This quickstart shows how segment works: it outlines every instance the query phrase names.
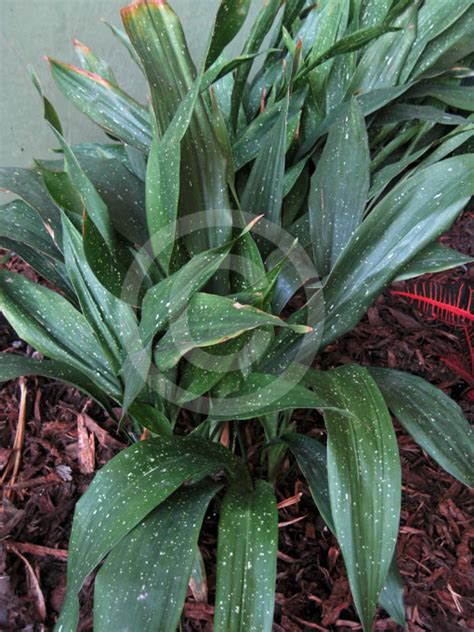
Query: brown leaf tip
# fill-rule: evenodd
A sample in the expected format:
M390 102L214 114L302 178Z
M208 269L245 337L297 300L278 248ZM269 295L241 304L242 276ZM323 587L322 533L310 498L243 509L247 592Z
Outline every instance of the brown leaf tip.
M85 53L89 53L90 52L90 48L78 40L77 39L73 39L73 43L74 47L82 49Z
M165 7L167 4L166 0L134 0L132 3L121 9L121 13L122 17L124 17L134 12L139 9L143 6L155 5L159 7Z

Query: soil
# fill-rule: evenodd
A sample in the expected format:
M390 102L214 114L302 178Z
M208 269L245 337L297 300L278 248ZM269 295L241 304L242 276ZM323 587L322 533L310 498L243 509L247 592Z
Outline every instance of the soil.
M49 380L32 378L6 383L0 393L0 475L12 453L19 420L25 412L25 433L18 475L7 493L5 487L0 516L0 630L51 630L64 597L68 540L74 505L98 469L124 446L124 437L117 434L114 422L95 404L70 387ZM404 583L407 620L410 632L452 632L474 630L474 609L472 569L474 534L473 514L474 498L471 492L441 469L396 425L403 470L403 496L398 558ZM296 632L313 630L346 632L361 630L352 602L340 550L316 511L302 476L290 461L285 461L276 489L279 501L294 498L293 503L279 510L280 532L274 632ZM410 304L388 292L381 296L358 327L324 352L320 366L325 369L351 362L395 368L421 375L456 399L470 421L474 420L472 392L440 359L441 355L466 353L467 346L462 332L422 317ZM190 591L185 608L182 630L211 632L217 515L215 506L210 507L200 542L208 576L209 600L197 602ZM474 256L474 216L467 211L441 241ZM33 351L20 342L4 321L0 321L0 350L29 354ZM324 439L324 427L317 413L295 412L298 428ZM81 632L91 630L92 580L88 581L81 595ZM435 275L441 281L474 280L474 267ZM401 630L381 611L374 629L381 632ZM11 264L29 275L35 274L16 259ZM247 440L253 441L253 430L249 423L244 427Z

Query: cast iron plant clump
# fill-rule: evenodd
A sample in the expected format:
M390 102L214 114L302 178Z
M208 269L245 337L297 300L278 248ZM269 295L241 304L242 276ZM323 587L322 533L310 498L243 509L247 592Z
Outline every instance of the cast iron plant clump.
M221 0L201 65L194 67L179 20L165 0L137 0L121 11L125 31L111 27L149 82L149 106L142 105L122 90L110 65L76 41L81 69L50 59L51 72L61 92L108 134L106 142L69 146L52 103L42 95L46 119L62 154L58 159L37 161L31 170L1 169L0 184L20 197L2 208L0 243L30 264L56 291L7 270L0 271L1 308L15 331L44 358L0 354L0 380L35 374L60 379L81 389L112 414L120 406L120 423L132 443L99 472L76 508L69 549L67 594L56 630L72 632L79 622L78 592L89 574L104 560L95 580L94 630L172 631L178 627L191 571L202 563L197 541L208 504L216 498L220 509L214 628L217 632L272 630L278 532L274 487L282 461L290 455L305 476L317 508L341 547L356 608L365 631L370 630L378 604L400 625L404 624L403 591L395 554L400 512L400 460L390 412L432 457L460 482L473 485L472 432L459 407L442 392L416 375L349 364L324 373L310 368L316 355L358 323L377 296L394 281L465 264L468 258L437 243L437 238L457 219L474 191L474 156L465 149L474 132L471 116L474 89L464 80L471 75L473 7L471 0L444 1L269 0L262 5L239 56L229 59L224 51L246 21L251 0ZM324 416L328 445L298 432L294 409L318 409ZM263 447L258 468L247 463L243 423L260 429ZM183 434L182 410L193 425L192 434ZM149 439L137 441L146 427Z

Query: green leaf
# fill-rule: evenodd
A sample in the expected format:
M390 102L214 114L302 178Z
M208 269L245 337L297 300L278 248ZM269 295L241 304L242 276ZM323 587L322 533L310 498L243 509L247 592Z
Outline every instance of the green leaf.
M0 236L0 247L13 252L23 259L29 265L41 276L49 282L54 287L62 291L69 300L74 303L76 302L75 294L71 286L63 263L55 259L45 256L33 246Z
M416 173L405 181L398 184L373 210L360 226L345 249L331 273L324 288L324 298L326 306L325 331L322 344L326 344L347 332L357 323L375 298L399 273L414 257L439 236L451 225L474 192L474 155L460 155L440 162Z
M188 361L181 368L179 403L181 405L209 392L212 388L222 380L228 378L229 373L233 370L240 369L240 353L252 334L242 334L237 338L215 345L207 347L204 363L195 351L191 351L186 359ZM245 369L249 368L246 363L251 364L251 357L257 345L257 338L253 338L251 348L247 348L244 355ZM258 342L268 342L268 331L258 331Z
M63 216L63 233L66 268L79 300L83 313L101 344L104 354L108 359L117 375L128 356L135 351L140 343L137 319L133 310L130 306L110 293L99 281L87 263L82 242L80 235L66 216Z
M411 164L416 163L415 170L420 170L425 167L434 164L453 153L466 142L474 136L474 125L470 123L467 125L462 125L451 132L441 139L427 145L416 151L410 153L399 160L391 163L385 166L375 173L373 177L369 194L370 199L378 198L387 185L406 170ZM420 158L426 154L426 158L420 162ZM412 174L405 174L406 177Z
M402 70L401 77L403 82L407 81L410 76L419 76L424 71L418 68L420 57L427 59L424 51L431 42L436 50L436 43L440 36L448 30L467 10L472 4L470 0L452 0L448 3L438 0L426 0L421 7L418 14L417 36L410 51Z
M378 89L356 96L365 118L366 117L380 109L397 98L409 89L410 84L405 85ZM333 109L329 113L318 126L309 133L296 154L296 159L299 160L307 156L312 153L318 140L327 133L330 127L339 119L345 116L349 105L349 101L345 101Z
M289 433L279 437L281 441L288 446L295 457L299 467L307 481L313 499L320 513L330 530L335 533L329 497L329 490L326 447L319 441L298 433ZM379 597L379 603L395 621L404 626L404 611L403 586L396 560L396 550L383 587Z
M333 411L325 411L325 421L328 434L328 475L331 510L336 534L344 559L355 603L365 631L371 630L378 597L386 578L395 548L399 526L401 487L401 471L397 442L390 415L380 391L366 369L355 366L347 366L332 372L334 394L341 407L351 412L351 416L343 416Z
M276 17L280 9L281 4L281 0L269 0L262 8L255 21L242 52L243 55L253 54L258 52ZM232 94L230 119L232 129L236 130L237 126L242 96L248 78L252 67L252 60L245 64L241 65L237 71Z
M0 168L0 188L18 195L34 209L41 217L48 231L60 250L62 246L61 227L61 221L60 212L50 198L47 191L44 186L40 173L37 170L8 167Z
M56 380L69 384L77 388L100 404L113 416L109 402L102 389L84 373L81 372L74 368L68 363L50 360L41 360L9 353L0 353L0 383L4 382L24 376L39 376Z
M416 38L416 31L418 8L421 0L414 0L408 8L393 24L401 30L383 35L367 47L358 65L349 89L352 94L372 91L378 89L397 85L407 57Z
M424 274L445 271L463 265L467 265L474 262L474 258L442 245L438 243L434 243L429 245L414 257L400 272L395 281L401 281L413 278Z
M398 420L420 446L450 474L468 486L474 486L474 433L465 418L460 407L441 390L433 386L421 378L407 373L386 369L371 368L370 372L377 383L389 407Z
M147 428L152 432L159 436L171 436L173 432L171 423L164 413L157 408L145 403L141 401L135 401L130 407L128 412L131 417L145 428Z
M474 137L474 124L471 123L467 125L457 128L445 137L445 140L425 157L422 161L417 164L416 169L418 171L436 163L437 162L452 154L461 153L456 151L471 139Z
M252 215L263 215L272 222L281 225L282 217L281 218L284 186L286 142L288 109L289 105L289 96L284 101L279 117L267 139L261 146L259 153L250 173L241 201L243 211Z
M251 373L236 393L226 398L212 399L209 420L218 421L251 419L275 412L292 409L322 409L333 408L344 414L334 401L331 390L326 388L324 384L318 386L314 392L298 382L303 378L304 368L301 375L286 375L281 376L259 373Z
M302 69L305 79L310 84L313 97L318 105L322 105L321 101L324 101L325 85L332 66L333 62L325 63L333 57L334 46L338 38L344 31L347 25L348 15L350 2L346 0L340 0L336 2L327 2L319 8L319 17L316 35L306 61L307 65L303 64ZM297 76L296 85L301 81Z
M281 118L281 112L286 106L286 98L269 106L265 111L255 118L237 139L233 147L235 166L236 170L240 169L256 157L260 152L262 146L269 143L269 139L272 134L275 126ZM303 106L307 91L304 89L296 92L290 97L287 119L291 124L294 118L300 115L300 111Z
M121 13L125 28L143 64L150 88L152 104L159 137L164 135L182 102L192 89L195 82L196 73L179 19L166 2L150 2L139 0L122 9ZM203 96L198 96L189 127L183 139L181 150L181 168L180 195L178 216L182 217L188 214L203 211L214 211L205 216L207 223L207 235L203 233L189 236L186 241L193 254L220 245L230 237L229 202L226 181L226 161L214 131ZM218 221L216 226L216 209Z
M148 113L146 109L115 85L98 75L49 58L52 75L62 93L80 110L109 133L113 136L138 149L147 152L151 144L151 131Z
M327 141L312 178L308 203L314 258L318 272L322 277L328 274L355 231L362 221L369 188L370 174L370 155L364 117L356 99L352 99L347 116L330 129Z
M246 490L238 483L231 486L224 497L219 524L217 561L216 606L214 621L215 632L228 632L232 630L267 632L272 631L275 595L276 561L278 534L276 499L271 486L264 481L257 480L254 490Z
M144 344L148 343L158 332L166 328L168 323L181 313L191 297L207 283L219 268L230 252L233 242L229 242L225 245L195 256L191 260L172 275L149 289L145 295L142 306L142 316L140 327Z
M299 85L304 77L312 71L334 57L348 54L359 50L372 41L377 39L383 35L394 31L398 31L397 27L392 27L387 24L373 26L364 28L351 33L336 41L323 52L311 61L307 66L302 68L300 75L297 79Z
M30 66L29 69L30 74L33 84L37 90L43 102L44 111L43 115L45 120L49 122L59 133L63 134L61 123L58 115L54 107L47 97L44 96L42 88L38 77L35 72L33 67Z
M385 583L379 596L379 603L390 616L393 620L405 629L406 625L404 601L404 589L402 580L395 555L394 554Z
M124 385L124 392L122 406L122 420L130 407L143 390L148 382L150 375L150 369L152 364L151 351L151 345L143 345L139 336L138 329L136 329L136 335L135 339L128 341L129 349L123 364L121 374Z
M85 174L75 155L63 137L54 128L53 130L60 143L64 156L68 174L73 185L79 194L84 205L85 209L97 228L106 244L112 249L114 242L114 234L107 208L97 191L89 179Z
M212 34L212 37L206 61L206 68L210 67L216 60L225 48L234 38L240 30L247 16L250 5L250 0L222 0L218 10Z
M57 131L53 129L64 153L66 167L73 186L79 194L85 209L84 226L84 247L88 261L96 275L107 288L117 296L121 296L123 292L123 283L131 264L131 256L128 250L117 238L107 207L91 181L85 173L75 155L65 140Z
M76 53L83 69L90 73L98 75L103 79L112 84L118 86L118 84L113 71L108 63L95 54L90 48L74 38L73 42Z
M67 364L81 373L85 374L102 389L115 397L120 391L120 387L106 358L102 355L100 347L84 316L79 312L64 298L52 290L28 280L22 275L0 270L0 305L8 321L22 339L46 356Z
M147 516L114 547L96 577L94 596L94 628L96 632L128 629L142 632L169 631L177 629L187 590L187 586L195 556L197 540L207 506L221 486L206 480L198 484L180 489Z
M176 222L178 209L180 182L180 164L181 160L180 143L169 144L156 140L152 145L147 165L146 192L146 198L147 218L152 250L165 273L168 274L171 259L175 243Z
M429 96L435 98L444 103L452 107L470 112L474 112L474 86L439 83L422 83L415 86L406 94L406 98L419 98Z
M75 297L63 261L63 257L39 214L22 200L18 199L0 207L0 246L13 251L22 258L55 287L59 289L69 298L75 301Z
M382 125L389 125L403 121L410 120L427 121L438 123L445 125L465 125L469 121L461 116L447 113L440 109L432 106L424 105L394 104L381 113L376 121Z
M75 630L78 621L79 609L78 593L86 578L109 552L156 507L164 501L186 481L194 478L199 479L225 468L231 478L239 478L244 487L251 485L249 474L242 462L220 445L197 437L177 437L159 438L139 442L122 451L98 472L89 488L76 505L69 549L67 590L64 604L56 628L56 632Z
M80 196L74 187L69 176L64 170L63 161L58 161L59 165L59 169L52 170L43 162L39 161L35 161L38 168L42 176L44 184L51 198L57 206L71 216L76 215L78 225L83 213L84 207Z
M211 346L239 336L246 331L266 326L289 327L298 333L307 333L310 329L303 325L289 325L277 317L262 311L250 305L243 305L229 298L209 294L199 293L192 297L186 310L170 327L155 349L155 361L159 369L163 371L174 367L181 357L193 349Z
M214 63L204 74L200 92L206 91L221 79L227 76L242 65L264 54L265 51L257 53L237 56L229 60L227 60L223 52L218 59Z
M156 333L165 329L168 323L180 314L192 296L207 284L221 266L233 247L240 239L244 238L260 218L255 218L244 229L238 237L221 246L195 256L172 275L149 289L144 298L142 308L142 317L140 328L144 344L149 343Z
M122 44L127 50L133 60L144 73L143 67L141 61L134 48L127 34L121 29L109 23L105 19L101 19L111 31L113 34Z
M392 3L392 0L362 0L362 5L360 19L361 17L361 22L364 27L373 26L378 24L384 21Z
M424 46L422 54L413 66L411 78L418 78L428 74L435 75L449 69L459 61L473 52L474 18L474 8L469 1L469 8L461 14L457 12L452 12L452 16L458 16L457 22L451 23L450 18L440 20L441 32ZM430 28L431 24L427 23L428 38L431 38ZM451 9L451 5L444 9Z
M313 499L320 513L326 524L332 532L335 532L331 510L329 494L326 447L319 441L310 437L297 433L289 433L280 437L280 441L288 446L296 459L299 467L302 473L306 479Z
M149 239L148 234L145 205L145 189L143 181L133 174L125 156L118 154L114 156L99 148L94 152L90 153L75 145L74 151L80 165L86 175L92 183L107 207L113 227L124 238L141 246ZM49 181L58 178L53 199L64 193L64 187L71 184L67 174L63 174L63 161L42 161L37 163L42 170L44 179L46 172L50 176ZM71 187L73 192L80 198L75 190ZM126 187L122 185L126 180Z
M62 262L62 256L38 213L29 206L20 200L15 200L0 207L0 237L3 237L26 244L36 250L43 255L57 260Z
M168 274L174 247L180 188L181 142L189 126L193 112L197 103L202 75L200 75L191 90L181 104L161 140L157 138L153 142L148 161L146 175L146 204L147 220L152 249L165 273Z

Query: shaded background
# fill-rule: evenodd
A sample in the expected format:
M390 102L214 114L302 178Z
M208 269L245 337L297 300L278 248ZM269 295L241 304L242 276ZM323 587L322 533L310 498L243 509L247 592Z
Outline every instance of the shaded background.
M67 140L72 143L102 140L106 138L101 131L62 96L51 79L47 63L42 57L49 55L67 63L79 64L71 40L77 38L110 63L121 86L141 102L147 101L144 79L125 49L101 20L103 18L116 26L121 26L119 11L129 0L0 0L0 166L30 166L33 157L47 157L49 148L55 145L53 136L43 120L42 107L39 96L31 82L27 66L32 65L39 76L45 94L52 101L59 113ZM169 0L172 6L182 20L191 52L196 61L201 60L211 23L221 0ZM242 32L230 48L230 52L237 52L242 44L242 38L263 0L255 0Z

